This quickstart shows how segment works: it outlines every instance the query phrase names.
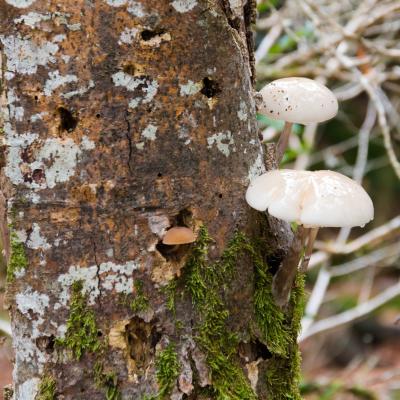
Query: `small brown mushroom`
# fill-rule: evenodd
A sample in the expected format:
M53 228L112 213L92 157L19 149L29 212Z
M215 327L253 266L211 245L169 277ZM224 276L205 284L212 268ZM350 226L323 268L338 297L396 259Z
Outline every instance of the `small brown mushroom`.
M186 227L172 227L172 228L168 230L163 238L162 243L166 245L178 245L191 243L195 241L196 241L196 236L194 232L190 229Z

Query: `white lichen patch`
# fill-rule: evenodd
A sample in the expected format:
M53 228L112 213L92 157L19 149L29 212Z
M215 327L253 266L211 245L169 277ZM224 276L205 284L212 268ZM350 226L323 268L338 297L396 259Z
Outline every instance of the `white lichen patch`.
M20 135L16 135L9 123L5 123L4 127L5 135L5 143L8 147L7 160L5 171L6 176L15 184L23 184L28 187L36 189L53 188L56 184L68 181L70 177L74 175L76 166L79 158L85 150L89 150L94 148L94 142L90 141L87 137L83 137L81 144L77 144L70 138L54 138L46 139L35 155L35 160L31 163L25 163L21 158L21 152L36 140L38 139L38 135L28 133ZM31 181L25 181L24 174L36 170L42 170L44 173L44 180L40 182Z
M137 28L125 28L123 32L121 33L120 38L118 42L118 44L132 44L137 35L139 31Z
M15 93L14 89L10 89L7 93L7 101L8 105L9 115L8 115L10 119L14 119L17 121L22 121L24 116L24 108L19 106L16 106L15 103L19 102L20 99L19 99Z
M91 305L95 304L96 300L100 294L102 289L119 293L129 294L133 292L133 281L132 272L139 268L139 264L134 260L121 264L116 264L112 262L106 262L102 263L98 266L94 265L87 267L71 266L67 273L59 276L58 281L61 286L61 291L59 297L59 303L55 304L55 309L66 306L70 297L70 288L75 281L82 281L82 292L88 295L88 303Z
M246 184L250 181L251 181L256 177L262 174L266 171L263 158L263 154L259 153L256 159L252 165L250 167L248 175Z
M11 5L17 8L26 8L33 4L36 0L5 0L7 4Z
M20 400L34 400L36 397L39 389L40 379L36 377L27 380L20 385L19 384L16 388L16 392L14 398Z
M76 75L73 75L69 74L64 76L60 75L59 71L53 71L49 73L49 78L46 82L44 88L44 92L45 96L51 96L53 93L53 91L62 86L69 83L75 82L79 81Z
M78 89L67 93L61 94L61 97L68 99L70 98L78 95L79 96L84 94L94 87L95 87L95 84L93 80L90 80L88 84L85 86L83 86Z
M24 38L20 36L4 36L0 35L0 40L3 44L7 62L7 68L8 72L13 74L17 73L24 74L35 74L39 66L45 66L49 63L55 63L56 61L55 55L59 49L58 43L65 39L66 35L56 35L51 42L46 42L39 44L28 38Z
M158 127L151 124L150 124L141 132L141 136L146 139L152 141L156 140L156 134Z
M175 0L171 3L175 10L181 13L184 13L192 10L197 4L197 0Z
M225 131L227 132L223 132L217 133L207 138L208 148L212 148L215 143L217 148L223 155L227 157L230 155L231 149L234 151L236 150L234 146L234 140L230 131Z
M18 310L29 319L32 319L32 314L36 314L43 317L49 305L49 298L46 294L42 294L34 290L29 286L25 291L16 295L16 302Z
M107 4L113 7L120 7L126 5L127 5L127 11L131 14L137 17L141 18L147 15L147 14L144 10L143 5L137 1L133 0L105 0Z
M119 265L112 262L108 262L100 264L99 273L100 281L102 288L110 291L114 291L120 293L129 294L133 292L133 279L132 274L134 270L138 269L139 265L134 261L129 261L124 264Z
M15 184L20 184L24 183L24 178L20 166L23 161L21 157L21 151L31 144L37 139L38 135L29 133L18 135L13 131L9 122L5 122L4 127L4 132L5 136L4 144L8 146L7 161L5 169L5 175Z
M190 80L185 84L180 84L180 95L182 96L186 96L193 95L197 93L201 90L203 86L202 82L194 82Z
M31 115L30 120L33 123L43 119L44 116L48 115L48 112L42 112L40 113L39 113Z
M17 24L21 23L26 25L33 29L34 28L43 21L48 21L51 19L51 15L52 14L48 13L43 14L35 12L29 12L29 13L18 18L14 19L14 23Z
M143 95L130 100L129 105L130 108L135 108L141 103L148 103L152 101L157 93L158 89L158 83L156 80L152 80L145 78L138 78L121 71L119 71L112 76L113 81L116 86L120 86L124 87L129 91L135 92L141 85L141 89Z
M57 310L62 304L63 306L67 305L70 295L69 290L73 283L78 281L82 281L82 292L88 295L88 300L89 304L94 304L96 299L100 293L99 289L98 272L98 268L96 264L92 266L88 267L71 266L66 274L62 274L58 277L58 281L61 286L61 292L59 296L59 304L54 306Z
M41 235L39 226L37 223L33 223L32 227L32 231L29 236L29 238L27 242L27 247L34 249L48 250L51 247L45 238Z
M238 118L242 121L247 121L248 118L247 107L246 103L242 100L241 102L240 100L240 107L238 112L237 113Z

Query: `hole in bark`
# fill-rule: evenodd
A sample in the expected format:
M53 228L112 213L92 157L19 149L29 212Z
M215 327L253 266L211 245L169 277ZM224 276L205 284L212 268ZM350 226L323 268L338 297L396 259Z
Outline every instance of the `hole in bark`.
M282 250L278 250L278 251L272 254L267 257L266 261L269 267L269 269L272 275L275 275L279 268L279 267L283 260L285 256L285 252Z
M158 173L157 175L160 179L163 175L162 173Z
M127 341L130 357L134 362L136 372L142 371L144 373L147 368L153 361L155 352L155 346L161 338L161 334L157 332L156 327L151 324L146 322L140 318L134 316L126 328Z
M102 331L99 330L97 333L98 338L99 337L102 337L103 335Z
M272 354L268 349L266 345L257 339L255 341L251 343L253 347L255 354L256 360L260 358L261 358L264 360L270 359L272 356Z
M149 30L146 29L141 32L141 36L144 41L148 41L155 37L163 35L165 33L165 29Z
M44 351L49 354L53 353L55 345L55 336L51 335L52 336L42 336L37 338L36 341L36 346L42 351Z
M175 218L176 223L173 225L190 227L190 223L193 215L191 211L187 208L183 208L185 209L180 210L176 217Z
M134 75L136 70L134 65L132 64L128 64L123 67L123 72L125 72L125 73L130 75Z
M259 340L256 339L251 342L245 343L247 342L241 342L239 345L239 353L240 357L249 361L256 361L261 358L261 359L266 360L272 358L272 353L268 349L266 345Z
M211 79L207 77L206 76L203 80L203 88L199 91L208 98L212 98L215 97L219 92L220 94L221 90L218 83Z
M191 245L192 244L172 245L166 245L164 244L160 241L156 246L157 251L162 255L165 260L169 261L178 262L182 260L188 253L190 251Z
M101 114L97 113L96 115L96 119L97 117L99 119L101 116Z
M75 129L78 123L78 119L74 116L72 112L67 109L63 107L58 107L58 111L60 118L60 131L64 131L71 132Z
M191 244L173 245L165 245L160 240L156 246L157 251L168 261L172 261L179 262L189 251L191 247ZM180 226L191 227L191 221L193 214L188 208L184 208L175 216L171 222L171 227L176 226Z
M222 193L219 193L218 196L220 199L224 196L223 195Z
M45 180L45 174L43 170L41 169L35 169L32 174L32 179L37 183L39 183Z

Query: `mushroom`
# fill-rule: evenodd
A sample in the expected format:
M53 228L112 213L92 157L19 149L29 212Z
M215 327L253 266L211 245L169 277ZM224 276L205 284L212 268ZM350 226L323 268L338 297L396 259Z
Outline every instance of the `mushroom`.
M322 122L331 119L337 114L338 108L338 103L334 94L325 86L316 81L307 78L297 77L289 77L275 80L263 87L260 92L263 100L259 108L260 113L264 114L273 119L285 121L284 128L277 145L277 161L280 162L287 146L291 129L293 123L305 124Z
M349 178L336 172L326 170L320 171L300 171L284 169L270 171L254 179L250 184L246 193L246 201L253 208L260 211L268 211L270 215L288 222L295 222L309 229L307 245L302 265L303 271L307 268L314 242L320 227L346 227L363 226L374 218L374 210L372 201L361 185Z
M180 226L176 226L168 230L162 240L163 244L172 246L192 243L196 241L196 236L194 232L189 228Z

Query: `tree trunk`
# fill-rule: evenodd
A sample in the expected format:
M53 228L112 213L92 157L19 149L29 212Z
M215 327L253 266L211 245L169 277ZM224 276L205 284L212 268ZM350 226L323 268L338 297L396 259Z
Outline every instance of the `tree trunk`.
M252 42L250 28L254 15L254 1L212 0L67 0L63 1L7 0L0 2L2 60L3 157L1 178L2 236L8 260L8 298L12 321L15 353L14 390L15 400L44 399L299 399L297 388L299 360L296 341L300 313L301 279L297 280L288 309L283 312L275 306L271 296L271 280L294 237L288 225L250 210L243 197L250 178L264 171L262 146L258 140L252 84ZM168 246L160 242L167 228L178 225L190 227L198 235L195 244Z

